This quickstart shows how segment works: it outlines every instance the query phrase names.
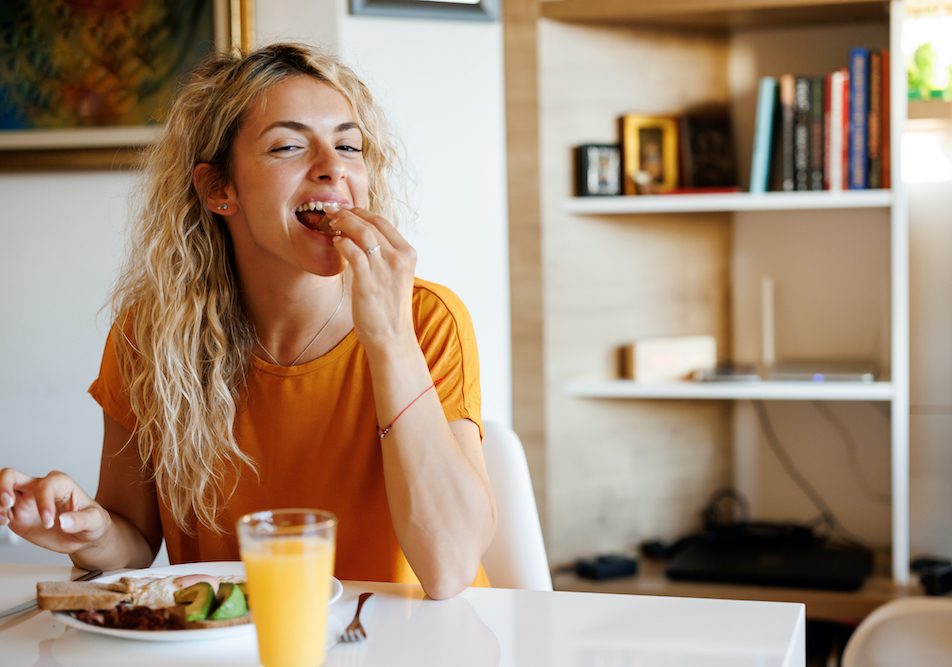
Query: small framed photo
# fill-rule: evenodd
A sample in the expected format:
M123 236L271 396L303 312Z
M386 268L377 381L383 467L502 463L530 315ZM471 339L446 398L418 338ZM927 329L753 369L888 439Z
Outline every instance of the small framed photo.
M625 194L654 194L672 191L678 187L678 123L674 117L627 114L620 118L620 128L623 168L623 190Z
M575 196L616 196L621 194L621 150L618 144L585 144L575 147Z
M680 120L680 134L679 139L681 158L680 164L681 188L710 189L724 189L738 186L738 179L733 140L731 119L727 107L713 106L687 112Z

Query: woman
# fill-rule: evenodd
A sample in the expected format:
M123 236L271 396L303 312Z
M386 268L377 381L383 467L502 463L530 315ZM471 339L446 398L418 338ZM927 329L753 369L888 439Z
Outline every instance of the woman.
M149 155L144 200L129 261L113 298L116 321L107 341L100 374L89 391L103 407L105 427L99 489L94 500L60 471L36 480L12 469L0 469L0 522L35 544L69 554L77 567L110 569L149 566L165 538L172 563L237 559L235 520L244 513L274 507L317 506L338 514L337 576L348 579L419 582L432 598L450 597L472 583L486 583L478 561L495 531L495 506L481 453L478 366L471 322L462 303L446 288L414 279L415 252L391 223L393 204L388 182L395 156L379 110L365 86L340 62L301 45L275 44L240 58L216 56L198 68L171 109L164 133Z

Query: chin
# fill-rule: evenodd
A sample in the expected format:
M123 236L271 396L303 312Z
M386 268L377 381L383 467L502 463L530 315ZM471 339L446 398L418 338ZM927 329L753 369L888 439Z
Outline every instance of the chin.
M320 276L328 277L340 275L344 270L346 266L346 262L337 250L331 246L309 257L302 259L301 265L304 270L312 274Z

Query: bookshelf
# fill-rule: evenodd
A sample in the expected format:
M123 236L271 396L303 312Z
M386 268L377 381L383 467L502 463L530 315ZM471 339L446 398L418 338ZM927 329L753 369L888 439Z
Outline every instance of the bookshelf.
M565 209L571 214L608 215L651 213L729 212L756 211L795 211L845 209L887 209L892 206L893 196L891 190L858 190L838 192L772 192L754 195L746 193L658 195L605 197L572 197L565 202Z
M577 144L615 141L617 117L623 113L676 114L701 103L718 102L730 106L742 186L750 169L757 80L787 72L822 73L846 65L848 46L860 44L900 53L901 2L842 0L542 0L511 0L504 4L507 87L512 294L514 425L526 444L552 563L595 553L628 550L645 538L672 539L697 527L697 513L715 489L744 480L758 518L809 520L812 507L775 469L760 482L750 458L766 456L749 401L765 400L801 456L811 456L808 442L821 430L816 417L801 419L812 402L828 402L862 438L881 482L892 490L892 505L874 507L822 470L815 476L845 525L866 525L865 539L892 552L888 584L904 591L909 581L908 454L908 226L904 189L829 192L693 194L572 198L571 148ZM759 284L766 273L778 287L778 322L787 340L778 340L778 351L828 358L862 350L884 368L880 382L818 385L769 382L641 385L613 379L614 348L638 336L708 334L716 337L720 356L743 362L759 360ZM891 59L892 183L901 184L898 143L907 114L901 58ZM840 446L826 434L825 467L834 471ZM592 582L564 583L581 591Z

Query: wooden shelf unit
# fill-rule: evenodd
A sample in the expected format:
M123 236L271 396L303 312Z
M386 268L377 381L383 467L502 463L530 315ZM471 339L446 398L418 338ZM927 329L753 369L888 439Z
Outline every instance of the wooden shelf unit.
M713 101L730 104L740 135L737 152L742 179L748 171L758 76L829 71L846 63L845 48L857 43L898 52L902 2L847 0L510 0L503 4L507 58L507 122L509 127L510 255L514 277L512 289L514 424L525 440L552 562L624 548L644 538L670 538L694 528L698 509L738 470L731 449L739 433L749 436L756 428L737 429L737 407L750 424L749 400L777 401L780 406L823 400L851 406L873 404L888 416L889 476L894 498L888 517L893 576L871 580L862 593L790 592L778 589L668 582L661 576L601 583L558 574L558 589L773 600L809 599L815 615L857 620L884 601L909 592L908 441L908 250L906 208L899 161L899 137L906 121L905 78L901 58L892 59L893 191L700 194L571 198L571 148L581 143L611 142L620 113L675 114L691 105ZM841 224L863 241L845 249L855 257L872 248L877 266L884 266L887 318L883 356L888 382L811 385L772 382L650 385L585 377L608 377L613 366L612 347L638 336L711 334L723 351L751 351L751 317L736 314L751 303L750 295L736 294L738 258L731 253L739 233L745 243L759 226L783 230L781 245L800 234L813 239L828 224L833 231ZM834 42L845 51L836 63L817 46ZM732 58L736 40L751 61L738 67ZM731 78L739 72L748 79L739 93ZM801 29L805 40L799 49L789 45ZM863 276L870 286L882 276Z

